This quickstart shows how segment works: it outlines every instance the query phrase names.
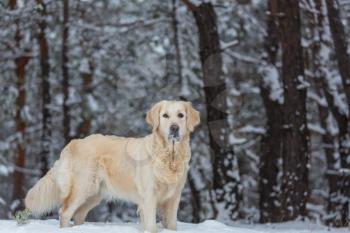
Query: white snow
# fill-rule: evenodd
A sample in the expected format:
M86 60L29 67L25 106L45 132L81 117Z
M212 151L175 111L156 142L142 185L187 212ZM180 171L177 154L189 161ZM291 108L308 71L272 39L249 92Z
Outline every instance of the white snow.
M326 132L324 128L322 128L322 126L320 124L316 123L308 123L307 126L308 124L308 129L316 133L318 133L322 135L324 135Z
M243 127L239 129L238 128L238 132L242 133L246 133L261 134L265 134L265 130L266 131L264 128L251 125L247 125Z
M91 72L88 59L87 58L83 58L80 62L79 71L82 73L89 73Z
M237 40L233 40L229 42L220 41L220 46L221 50L225 50L232 47L236 45L238 45L239 41Z
M205 222L198 224L194 224L178 222L178 228L177 232L182 233L248 233L326 233L332 232L337 233L349 232L349 228L341 228L339 229L331 228L307 222L291 222L276 224L235 224L232 226L228 226L222 223L212 220L206 220ZM97 233L101 232L106 233L138 233L142 232L140 224L128 223L85 223L83 225L60 229L58 220L31 220L27 225L18 226L15 221L9 220L0 220L0 232L3 233L69 233ZM170 230L163 229L159 223L158 228L158 232L167 233L175 232Z
M5 176L7 176L10 172L10 171L9 167L2 164L0 164L0 175Z
M229 137L229 143L233 145L240 144L242 144L246 142L248 140L245 138L238 138L234 135L231 134Z
M98 100L97 102L93 95L89 94L88 93L87 98L89 106L89 108L93 111L97 111L99 108Z
M265 65L259 69L259 71L262 75L263 79L263 83L265 87L269 88L270 93L269 95L271 99L271 100L278 101L281 105L283 102L283 89L281 81L280 81L278 69L275 66L271 65Z
M5 206L6 204L6 203L0 196L0 205Z

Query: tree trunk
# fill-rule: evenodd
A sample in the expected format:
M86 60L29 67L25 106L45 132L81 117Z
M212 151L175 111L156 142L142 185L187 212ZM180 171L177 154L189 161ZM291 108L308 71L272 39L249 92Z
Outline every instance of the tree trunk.
M81 77L83 82L82 93L82 121L79 125L77 130L78 134L78 138L79 136L81 138L89 135L91 128L91 111L89 103L89 99L88 96L91 95L92 89L91 91L91 86L93 78L92 74L93 72L93 67L91 62L89 60L88 65L88 70L81 71L80 74ZM82 49L84 49L83 47L82 45ZM85 58L88 59L90 58Z
M326 222L327 224L339 227L343 226L347 226L348 222L346 217L343 216L348 212L344 205L344 199L342 194L344 190L343 187L346 187L344 183L348 177L340 175L337 172L339 171L338 160L335 160L335 158L329 157L326 153L327 163L327 173L329 184L329 200L328 207L329 217L327 217ZM335 104L335 100L330 90L328 83L326 79L321 81L323 93L324 92L328 107L337 123L339 131L338 134L338 149L340 157L344 157L344 152L345 150L341 148L344 147L344 143L348 140L349 135L346 127L348 124L348 118L345 113L340 110Z
M341 179L337 176L333 174L329 171L336 171L337 169L338 160L336 155L335 136L330 133L328 125L328 118L330 113L332 113L337 123L339 130L339 138L346 138L348 121L347 116L336 107L332 93L329 90L327 78L327 74L323 70L324 64L325 66L321 53L321 49L322 45L327 43L324 38L324 20L322 0L315 0L315 14L311 20L312 31L313 33L312 38L319 38L312 42L312 54L313 70L316 92L320 97L324 96L328 106L323 106L322 104L318 104L320 124L325 131L325 132L322 136L322 141L327 163L327 176L329 187L329 192L327 208L327 214L325 221L327 224L335 226L341 224L341 215L342 207L340 191ZM340 141L338 148L339 152L342 151L343 143Z
M282 50L282 75L284 94L283 115L284 119L283 134L283 166L282 189L282 202L283 220L291 220L301 216L306 216L306 206L308 195L308 173L309 151L309 132L307 127L306 110L306 94L308 84L304 77L304 64L303 53L301 45L301 38L299 1L290 0L286 1L279 0L278 5L280 18L279 19L279 34Z
M260 85L261 94L266 113L267 120L266 125L267 131L262 141L262 156L260 160L259 183L259 188L260 198L259 202L260 210L260 222L277 222L281 220L280 202L279 198L280 194L278 190L279 185L277 180L279 169L278 162L282 157L282 131L281 131L283 123L282 112L282 106L278 99L271 99L272 90L268 81L264 78ZM267 54L266 61L267 69L273 69L278 72L276 65L278 46L277 10L277 0L269 0L268 3L267 28L267 35L265 39L265 45ZM269 72L267 75L271 75Z
M339 4L337 0L326 0L326 4L328 13L328 19L333 40L337 60L340 74L341 76L347 101L349 112L350 110L350 58L348 53L348 49L345 31L344 30L344 26L341 21L339 9Z
M327 224L339 227L343 226L347 226L348 222L344 216L347 211L344 205L344 200L343 195L344 187L346 187L344 182L350 177L348 177L338 173L339 169L338 161L334 155L332 156L325 150L327 162L327 175L329 186L329 193L327 211L328 209L328 215L325 220ZM335 105L335 101L333 96L328 85L327 80L321 80L321 86L327 102L328 108L332 113L337 123L339 131L338 134L338 149L340 157L345 156L341 153L345 150L341 149L344 145L342 140L346 139L348 137L348 133L345 126L348 124L348 117ZM319 114L325 114L324 112Z
M46 6L42 0L37 0L37 4L42 6L41 12L41 17L39 21L39 33L38 38L40 53L40 64L41 72L40 76L41 78L42 100L42 124L41 147L40 157L41 167L41 176L43 176L47 173L48 169L48 156L50 155L51 135L51 115L49 107L51 101L50 88L50 80L49 82L50 74L50 67L48 49L48 44L46 38L45 31L47 27L46 18Z
M324 131L322 135L322 145L326 158L327 166L327 170L335 170L337 161L336 157L335 142L335 138L330 131L328 125L329 123L328 118L330 113L328 107L318 104L318 112L320 124ZM337 210L336 199L338 199L338 180L336 176L331 175L327 175L327 177L329 188L329 193L327 203L327 212L329 216L336 216L337 214ZM322 87L320 84L320 79L325 77L317 77L315 81L315 88L318 96L323 97ZM327 219L326 222L334 222L333 217L331 219Z
M193 178L190 172L188 174L188 180L190 188L191 193L192 205L192 222L195 223L199 223L200 221L200 212L202 208L201 206L201 202L200 193L197 189Z
M338 1L326 0L326 4L328 13L328 18L337 60L339 71L341 77L344 90L347 102L348 108L348 116L350 116L350 57L348 53L348 49L344 25L342 24L339 9L339 5ZM344 125L339 125L339 142L340 144L339 149L341 165L342 169L350 169L350 145L349 147L350 140L348 132L349 132L349 124L348 120L342 124ZM342 226L347 226L350 216L350 210L349 212L350 204L350 182L348 177L342 177L340 182L341 188L341 196L343 208L342 210L341 223Z
M69 83L68 60L68 47L69 25L69 0L63 0L63 24L62 47L61 53L62 59L62 74L63 78L62 82L63 96L63 125L64 129L63 130L65 142L67 144L70 140L70 107L68 102L69 98Z
M183 79L182 73L181 54L179 39L178 33L178 29L177 10L177 0L172 0L172 13L171 15L172 19L172 23L174 36L173 40L174 40L175 49L176 63L177 69L178 81L180 89L180 93L181 91Z
M12 207L13 206L12 210L16 211L22 208L23 204L22 200L24 195L23 190L24 179L24 175L19 169L25 167L25 146L24 138L26 127L25 121L22 116L22 112L25 106L26 99L25 80L25 67L29 60L28 56L23 55L19 54L15 59L16 71L16 85L18 92L16 99L16 109L15 120L16 132L18 136L17 147L15 158L15 165L16 167L13 174ZM16 28L15 37L16 49L21 50L20 45L22 37L19 26L19 21L20 20L16 19ZM17 0L9 0L9 6L11 10L15 10L17 7Z
M230 219L237 219L239 212L239 207L241 196L240 178L238 169L237 158L234 154L233 147L228 143L229 127L227 119L226 85L225 80L222 74L222 61L219 37L217 23L217 17L212 4L209 2L202 3L197 7L189 1L183 0L194 16L198 30L199 36L199 51L203 74L204 92L206 101L207 117L207 122L209 133L209 142L211 150L211 155L213 167L213 189L215 193L216 202L222 204Z

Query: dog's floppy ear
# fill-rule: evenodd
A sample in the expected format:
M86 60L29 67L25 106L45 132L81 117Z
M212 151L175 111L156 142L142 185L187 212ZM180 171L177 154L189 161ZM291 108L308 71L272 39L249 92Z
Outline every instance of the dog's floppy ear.
M194 129L200 122L200 113L191 106L193 105L189 102L186 102L187 121L187 127L191 133Z
M154 132L158 127L159 125L159 116L161 104L163 102L158 102L147 112L146 117L146 121L152 128Z

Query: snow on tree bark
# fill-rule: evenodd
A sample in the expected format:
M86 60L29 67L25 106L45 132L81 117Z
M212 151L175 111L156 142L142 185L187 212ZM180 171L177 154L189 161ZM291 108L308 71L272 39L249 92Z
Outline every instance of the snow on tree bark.
M282 106L279 99L271 98L273 89L268 79L274 78L274 77L264 77L272 75L269 69L273 69L278 73L276 63L279 44L277 22L277 0L268 0L267 27L267 34L265 40L265 45L267 56L264 58L267 71L263 74L263 79L260 84L260 90L266 113L267 120L266 124L267 130L262 140L262 154L260 159L259 182L259 190L260 198L259 202L260 212L260 222L277 222L281 220L280 193L280 185L277 179L279 171L278 161L282 158L282 126L283 122L282 113ZM276 78L279 79L278 74Z
M26 101L25 76L25 68L30 58L26 55L21 55L22 51L17 54L15 59L16 87L18 91L18 94L16 98L16 103L15 122L17 137L17 151L15 157L15 163L14 161L16 167L13 174L12 202L13 204L11 209L15 211L22 208L23 206L22 200L24 196L23 190L24 180L24 173L18 169L25 168L25 144L24 140L26 129L26 123L23 117L23 113ZM22 37L19 23L19 19L16 19L16 25L15 38L16 48L19 52L21 49L21 43ZM17 10L17 0L9 0L9 6L11 10Z
M327 74L324 70L326 66L324 59L322 56L322 47L327 45L324 26L324 7L321 0L314 0L315 4L313 13L309 20L311 25L311 38L312 36L310 64L314 82L315 90L317 94L320 98L325 98L327 104L318 103L318 112L320 124L324 131L322 135L322 139L327 165L327 171L334 171L338 169L339 160L335 154L344 151L342 148L343 146L342 139L348 137L347 127L348 121L345 111L343 112L335 105L334 98L330 90ZM341 226L341 214L343 206L340 193L342 180L337 176L328 172L326 176L328 180L329 190L329 195L327 201L327 215L323 218L327 224ZM338 124L339 134L338 132L339 141L338 146L336 146L336 138L329 125L331 114L332 114Z
M283 156L282 198L281 205L283 220L288 220L295 219L299 216L307 216L306 205L308 194L308 174L309 152L309 132L307 127L306 110L306 95L308 84L305 79L304 74L303 53L301 45L301 30L299 6L299 1L290 0L286 1L278 0L279 16L279 35L281 43L282 53L282 75L284 95L283 112L284 123L282 135L283 139L282 158Z
M81 114L81 121L78 126L77 131L77 137L81 138L88 136L91 130L91 126L92 110L91 103L90 103L92 96L92 87L93 79L94 65L92 59L91 60L92 55L87 45L89 44L91 39L85 34L89 34L84 29L81 34L81 38L79 38L79 43L82 53L82 58L80 61L80 66L79 70L82 83L82 91L81 89L82 96L82 100L81 107L82 105ZM84 9L80 9L80 18L86 21L86 13Z
M348 105L348 111L350 111L350 58L348 53L347 38L344 30L344 26L341 21L339 9L339 2L332 0L326 0L326 3L328 14L327 13L330 29L334 43L335 52L338 64L339 71L341 76Z
M62 48L61 52L62 62L61 67L63 80L62 78L63 100L63 127L64 125L63 133L66 145L70 140L70 120L69 87L69 81L68 58L68 47L69 25L69 0L63 0L63 25L62 44Z
M241 198L240 178L238 168L238 162L232 147L228 140L228 125L226 109L227 109L226 91L226 84L222 72L222 61L220 43L217 25L217 17L212 3L209 2L201 3L198 7L189 1L182 0L193 14L198 29L199 39L199 50L202 67L205 99L206 99L207 123L209 131L209 142L211 150L211 156L213 167L213 191L215 192L217 205L223 208L228 214L230 219L237 219L239 214L239 209Z
M38 23L39 27L38 41L39 45L40 55L40 66L41 72L40 77L41 81L42 101L42 124L41 147L40 157L41 169L41 176L43 176L47 173L48 169L48 156L50 155L51 135L51 115L50 111L49 106L51 102L50 85L50 67L48 49L48 44L45 33L47 26L46 19L47 15L46 10L46 6L43 0L37 0L37 4L41 6L40 11L40 18Z
M180 45L178 28L177 9L177 0L172 0L172 11L171 13L172 21L173 35L174 33L173 39L175 47L176 65L177 69L178 81L180 89L180 93L183 83L182 67L181 58L181 54Z
M84 58L87 59L88 66L88 70L84 71L81 71L81 77L83 85L82 88L83 97L82 100L82 121L79 125L77 131L78 135L76 136L80 137L84 137L89 135L91 128L91 112L92 114L91 108L89 102L89 95L91 98L92 90L92 86L91 88L93 77L93 68L92 61L89 60L89 58ZM84 50L83 46L82 47Z
M333 41L338 67L342 82L346 98L348 108L348 112L347 116L350 117L350 57L348 53L348 48L344 26L341 21L339 9L339 2L337 1L326 0L327 13L328 17L329 25ZM341 165L342 169L350 169L350 147L349 126L349 120L342 122L339 126L339 149ZM345 175L339 178L339 182L342 202L341 225L344 226L348 225L348 222L350 218L350 177Z

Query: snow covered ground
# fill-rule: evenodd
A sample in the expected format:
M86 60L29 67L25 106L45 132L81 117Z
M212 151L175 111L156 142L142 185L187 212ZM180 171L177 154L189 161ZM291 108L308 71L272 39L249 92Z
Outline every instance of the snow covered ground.
M239 224L233 226L229 226L212 220L208 220L200 224L178 223L178 232L181 233L327 233L331 232L336 233L350 233L350 228L335 229L310 223L293 222L280 224L263 224L265 225L257 224L255 225ZM5 220L0 220L0 233L77 233L140 233L141 231L140 225L132 223L119 224L113 223L86 223L80 226L76 226L69 228L60 229L58 226L59 222L56 220L31 220L28 224L18 227L15 221ZM166 230L159 226L157 231L164 233L174 233L174 231Z

